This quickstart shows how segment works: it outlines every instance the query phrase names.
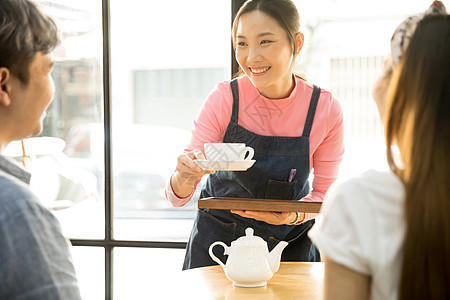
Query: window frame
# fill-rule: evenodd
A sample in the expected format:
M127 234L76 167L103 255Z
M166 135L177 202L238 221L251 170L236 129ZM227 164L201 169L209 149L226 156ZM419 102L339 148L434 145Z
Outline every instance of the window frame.
M118 240L114 239L113 216L113 200L112 159L111 155L112 141L112 134L111 130L112 118L111 107L112 103L111 92L111 47L110 4L110 0L102 0L102 10L103 60L103 102L104 124L104 181L105 208L104 212L105 224L105 232L104 239L70 239L72 246L93 247L103 247L105 252L105 271L105 299L113 299L113 252L115 247L152 248L186 249L186 242L172 242L150 241L126 240ZM231 11L232 20L239 9L246 0L231 0ZM237 73L238 67L235 57L233 48L230 42L231 56L231 74Z

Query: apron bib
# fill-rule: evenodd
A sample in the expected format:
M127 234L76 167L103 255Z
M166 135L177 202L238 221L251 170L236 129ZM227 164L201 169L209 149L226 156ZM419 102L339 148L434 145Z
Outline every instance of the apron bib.
M223 143L244 143L254 149L254 156L255 164L246 171L217 171L209 176L199 198L212 197L229 197L271 199L286 199L299 200L308 194L310 190L308 178L310 173L309 158L309 137L320 92L320 88L314 86L309 108L302 136L292 137L264 136L251 132L238 124L239 104L239 97L237 79L230 82L233 96L233 107L231 119L223 139ZM282 254L282 261L320 261L320 255L309 239L307 233L314 223L314 219L298 225L272 225L264 222L242 217L227 210L205 209L199 209L194 224L187 246L183 270L217 264L210 257L208 251L211 244L217 241L221 241L228 245L239 237L245 235L245 229L251 226L254 230L254 235L259 236L267 242L270 251L282 240L289 242ZM216 246L214 253L218 258L225 262L227 256L223 255L222 249ZM288 179L291 169L297 169L295 177L290 183Z

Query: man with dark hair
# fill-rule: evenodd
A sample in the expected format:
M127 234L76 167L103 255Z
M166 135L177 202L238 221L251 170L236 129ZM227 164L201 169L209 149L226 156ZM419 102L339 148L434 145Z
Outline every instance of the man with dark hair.
M36 5L28 0L0 0L0 299L81 299L67 239L63 236L59 222L51 212L40 204L29 188L30 174L14 162L1 155L2 150L11 142L40 134L45 111L53 99L54 89L51 73L53 62L51 53L59 42L57 27L51 19L40 12Z

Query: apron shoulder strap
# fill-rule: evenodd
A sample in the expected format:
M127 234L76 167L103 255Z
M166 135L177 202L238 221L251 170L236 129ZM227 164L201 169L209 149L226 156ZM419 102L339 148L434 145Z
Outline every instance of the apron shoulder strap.
M232 114L231 118L230 123L238 124L239 108L239 95L237 77L230 82L231 90L232 90L233 102Z
M304 137L309 137L313 122L316 109L318 101L320 96L321 90L318 86L314 85L309 107L306 120L305 123L304 129L302 135Z

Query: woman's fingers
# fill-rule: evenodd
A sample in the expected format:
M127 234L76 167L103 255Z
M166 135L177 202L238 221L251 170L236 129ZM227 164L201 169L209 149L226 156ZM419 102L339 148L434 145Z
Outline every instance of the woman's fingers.
M215 171L206 171L201 168L195 163L194 159L205 159L204 154L198 149L179 155L176 169L183 177L189 177L197 179L201 177L206 174L211 174Z
M178 159L178 164L183 168L185 172L189 172L189 170L192 170L192 172L201 172L202 170L194 161L195 159L199 159L197 157L199 154L194 153L195 149L194 151L188 152L179 156ZM179 171L181 171L177 169L179 168L176 169Z
M276 225L280 225L287 224L291 222L292 222L293 216L290 214L294 214L296 213L288 212L277 212L259 211L255 211L231 210L231 212L239 215L243 217L250 218L261 221L263 221L270 224Z
M186 153L188 155L193 159L206 159L203 153L198 149L196 149L190 152Z

